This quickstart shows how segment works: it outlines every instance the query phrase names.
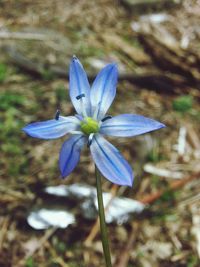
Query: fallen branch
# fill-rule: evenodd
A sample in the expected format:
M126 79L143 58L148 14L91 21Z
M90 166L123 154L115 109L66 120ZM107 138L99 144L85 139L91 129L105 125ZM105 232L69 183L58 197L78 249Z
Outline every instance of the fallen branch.
M119 80L125 80L129 81L138 86L148 88L154 90L166 92L175 93L175 88L181 88L181 91L188 86L187 82L183 77L175 75L163 74L159 72L154 72L150 73L145 73L140 75L136 74L128 73L119 73ZM7 54L10 58L11 62L17 66L25 72L39 79L44 79L45 72L51 74L51 78L61 78L68 79L67 73L62 67L43 64L38 62L34 62L23 55L13 47L9 46L4 46L3 49ZM96 72L95 74L89 73L89 80L93 80L96 76Z
M161 69L171 72L175 73L184 77L188 80L189 83L194 84L199 84L200 80L199 63L199 59L197 55L196 56L192 55L194 59L191 63L190 57L191 59L191 55L189 51L178 51L174 49L171 49L170 47L163 44L155 37L151 34L147 34L141 33L143 34L139 34L139 38L145 49L148 54L151 55L152 59L157 66Z
M164 190L161 190L152 194L150 194L144 197L137 199L139 201L143 203L144 204L151 204L157 200L167 192L170 190L172 190L174 191L181 188L189 182L196 179L200 177L200 172L193 174L182 179L175 181L174 181L170 183L168 188Z
M130 44L124 40L118 35L116 34L111 33L109 34L105 34L101 35L101 37L105 43L105 45L109 45L110 46L115 50L119 50L119 52L124 54L130 58L131 60L137 64L142 65L146 65L151 63L151 60L149 56L141 49L137 47L132 44Z

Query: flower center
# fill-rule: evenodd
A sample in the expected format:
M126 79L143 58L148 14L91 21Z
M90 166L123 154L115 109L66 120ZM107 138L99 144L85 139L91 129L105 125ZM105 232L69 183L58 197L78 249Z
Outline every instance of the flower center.
M93 133L97 133L99 130L99 126L98 122L90 117L85 117L83 121L82 121L80 125L81 127L82 132L87 135L89 135Z

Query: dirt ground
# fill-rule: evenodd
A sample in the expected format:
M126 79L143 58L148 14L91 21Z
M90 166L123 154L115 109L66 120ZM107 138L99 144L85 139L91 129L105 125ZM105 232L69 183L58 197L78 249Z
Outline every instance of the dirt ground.
M200 162L200 90L200 48L199 43L200 1L187 0L168 6L159 4L131 5L129 1L110 0L78 1L67 0L51 1L4 0L0 2L0 166L0 267L58 267L101 267L105 266L98 227L95 219L89 220L79 207L83 200L48 195L44 193L46 187L79 183L95 186L94 165L86 148L82 154L80 163L72 174L65 180L60 179L58 164L59 149L66 137L52 141L45 141L28 137L20 130L23 126L33 121L47 120L54 117L57 109L67 116L75 113L68 95L68 63L74 54L80 59L92 81L100 69L108 63L115 61L119 67L119 80L116 99L109 111L111 115L123 113L135 113L153 118L164 123L167 127L159 131L133 138L110 138L111 142L116 145L134 169L135 180L132 188L115 186L103 178L103 190L117 196L137 200L145 205L143 212L131 216L126 223L118 224L114 222L108 225L113 267L200 267ZM75 216L76 222L63 229L52 227L42 230L33 229L27 221L31 211L56 205L69 209Z

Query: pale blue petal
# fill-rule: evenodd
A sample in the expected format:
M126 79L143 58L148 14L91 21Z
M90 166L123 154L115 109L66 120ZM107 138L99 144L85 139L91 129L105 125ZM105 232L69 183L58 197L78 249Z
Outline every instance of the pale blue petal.
M60 116L58 120L55 119L41 122L30 123L22 129L24 132L33 137L43 139L55 139L60 137L63 136L71 131L79 130L80 128L80 122L77 117L72 116L66 117Z
M132 186L133 180L133 173L131 168L127 161L126 161L120 153L113 145L103 138L100 134L96 134L93 138L90 147L91 153L96 165L100 171L107 179L116 184L123 185Z
M59 161L59 165L61 173L63 178L69 175L74 169L78 163L80 159L80 154L81 150L86 142L86 138L82 135L73 135L67 140L63 143L60 153Z
M71 100L78 114L83 116L88 115L86 116L91 116L90 92L90 87L87 76L80 61L74 56L72 60L71 60L69 72L69 92Z
M140 115L128 114L123 114L114 117L103 122L100 129L100 133L107 135L123 137L129 137L139 135L165 127L165 125L159 122L149 118Z
M93 117L98 120L101 120L104 116L112 103L116 93L116 87L118 74L117 65L115 64L109 64L101 70L99 74L97 76L92 86L91 90L90 99L91 97L92 110L93 114L97 114Z

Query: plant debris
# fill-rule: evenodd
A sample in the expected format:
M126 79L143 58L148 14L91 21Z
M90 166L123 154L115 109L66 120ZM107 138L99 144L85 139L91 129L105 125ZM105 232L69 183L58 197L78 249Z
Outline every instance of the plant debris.
M88 73L91 83L101 66L114 61L119 65L119 81L117 90L116 101L109 111L111 115L122 113L134 113L149 116L166 124L167 128L162 131L127 140L122 138L111 140L120 150L135 170L135 179L133 188L119 187L102 179L109 234L114 267L140 266L145 267L196 267L200 266L199 219L200 179L200 107L199 74L200 52L199 40L200 2L195 0L168 1L135 1L139 8L131 9L127 1L100 0L96 1L79 0L75 2L71 0L49 1L1 1L0 18L0 144L0 203L2 208L0 214L0 267L16 266L39 267L62 266L68 267L89 266L105 267L102 255L96 206L94 168L86 148L80 163L72 174L65 180L61 180L57 164L59 148L63 140L54 140L47 142L27 138L20 129L29 122L45 120L50 117L54 118L57 109L62 115L73 114L73 108L68 100L68 82L66 69L72 55L77 54ZM33 229L27 222L27 216L34 218L34 224L42 230ZM58 219L57 213L64 215L64 219Z

